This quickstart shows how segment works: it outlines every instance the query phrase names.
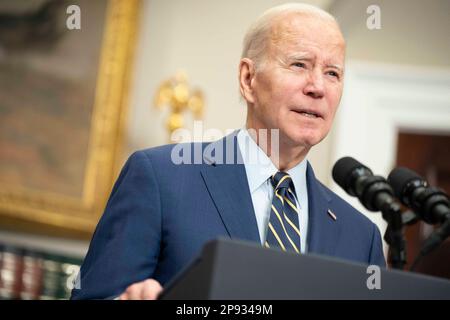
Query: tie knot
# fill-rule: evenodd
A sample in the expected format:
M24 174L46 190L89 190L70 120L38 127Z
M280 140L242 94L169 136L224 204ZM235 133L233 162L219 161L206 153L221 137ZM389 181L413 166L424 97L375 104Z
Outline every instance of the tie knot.
M292 180L289 174L285 172L278 172L271 177L271 182L275 190L277 190L283 188L288 188L291 186L292 182Z

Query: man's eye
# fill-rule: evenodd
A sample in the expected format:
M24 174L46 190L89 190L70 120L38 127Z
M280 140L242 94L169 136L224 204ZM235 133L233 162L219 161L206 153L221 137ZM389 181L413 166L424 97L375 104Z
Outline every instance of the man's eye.
M296 67L303 68L305 68L305 64L300 62L296 62L296 63L291 64Z
M337 72L333 71L328 71L327 74L328 74L339 79L340 77L340 76Z

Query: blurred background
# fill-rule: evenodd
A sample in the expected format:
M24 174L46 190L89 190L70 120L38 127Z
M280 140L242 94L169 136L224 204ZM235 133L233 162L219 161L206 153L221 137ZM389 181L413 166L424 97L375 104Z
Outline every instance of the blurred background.
M216 139L245 124L246 106L239 97L237 75L243 37L250 24L266 9L287 2L272 0L219 1L213 0L94 0L0 0L0 299L63 299L68 297L77 269L87 250L89 242L113 184L124 162L133 151L171 142L171 133L178 128L199 129L200 135L185 136L183 140ZM341 156L352 156L371 168L377 174L387 176L392 168L401 164L415 170L432 184L450 192L450 18L450 2L446 0L379 0L316 0L303 2L319 6L337 17L347 42L347 56L344 94L331 134L308 155L318 178L373 220L384 234L386 226L380 214L367 212L354 198L350 198L331 180L331 167ZM418 267L418 272L450 278L450 244L448 240L440 248L428 256ZM417 254L421 244L433 230L433 226L419 222L405 229L409 264Z

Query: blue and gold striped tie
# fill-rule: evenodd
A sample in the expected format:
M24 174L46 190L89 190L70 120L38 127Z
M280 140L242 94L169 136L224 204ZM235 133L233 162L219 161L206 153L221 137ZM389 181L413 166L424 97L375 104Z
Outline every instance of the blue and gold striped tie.
M267 247L278 247L285 251L291 250L300 253L300 244L299 217L299 211L296 206L294 185L290 176L284 172L278 172L270 178L272 184L274 188L274 194L272 202L269 222L266 240L264 245Z

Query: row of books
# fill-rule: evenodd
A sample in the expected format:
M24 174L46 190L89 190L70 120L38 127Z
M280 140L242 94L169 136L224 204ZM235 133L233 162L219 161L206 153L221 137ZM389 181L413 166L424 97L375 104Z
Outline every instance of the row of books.
M61 255L0 243L0 300L7 300L13 299L18 300L46 300L69 299L72 288L77 285L77 277L82 260L72 257Z

